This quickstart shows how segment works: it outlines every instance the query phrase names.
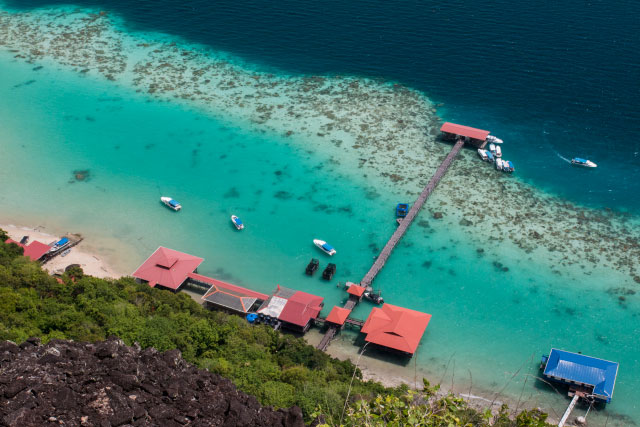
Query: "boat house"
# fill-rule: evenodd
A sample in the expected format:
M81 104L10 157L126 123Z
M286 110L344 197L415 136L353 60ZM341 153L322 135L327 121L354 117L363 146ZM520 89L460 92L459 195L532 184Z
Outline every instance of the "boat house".
M23 255L34 261L37 261L44 257L50 250L51 246L48 245L35 240L28 244L24 244L20 242L15 241L11 239L7 239L5 242L6 244L13 243L23 248Z
M365 334L365 341L389 349L411 356L415 353L431 317L429 314L388 304L384 304L381 308L374 307L360 331Z
M257 313L261 314L268 317L275 318L282 322L282 326L297 332L305 333L312 325L322 309L324 298L300 291L278 286L276 291L258 308Z
M451 141L456 141L461 138L464 139L465 143L469 144L477 148L483 148L487 142L487 136L489 135L490 131L483 130L447 122L445 122L440 129L444 140Z
M552 348L549 355L542 358L543 377L548 380L568 385L571 391L583 391L597 401L609 403L613 395L618 369L618 363L584 355Z

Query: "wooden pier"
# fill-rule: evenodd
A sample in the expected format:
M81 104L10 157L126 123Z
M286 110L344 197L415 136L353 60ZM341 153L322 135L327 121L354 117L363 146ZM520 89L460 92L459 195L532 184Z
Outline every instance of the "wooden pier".
M379 272L384 266L391 253L415 218L426 201L448 169L456 155L457 155L464 144L464 140L459 139L455 144L447 156L438 168L433 176L413 205L406 216L400 223L397 228L380 253L372 266L361 281L359 285L369 287Z
M379 272L384 266L391 253L419 212L422 207L450 166L455 157L459 152L465 143L464 139L459 138L449 153L440 165L409 211L407 215L399 224L397 228L380 253L372 266L361 281L359 286L369 287ZM338 326L330 325L320 343L315 347L324 352L339 330ZM349 299L344 306L345 309L352 310L360 300L353 297Z

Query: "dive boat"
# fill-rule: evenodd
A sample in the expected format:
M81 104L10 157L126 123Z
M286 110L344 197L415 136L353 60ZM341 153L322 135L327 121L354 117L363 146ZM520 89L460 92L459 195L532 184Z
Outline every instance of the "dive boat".
M491 152L485 150L487 157L488 160L486 161L493 162L495 161L495 158Z
M501 158L502 156L501 147L499 146L495 146L495 153L496 157Z
M363 296L376 304L383 304L384 302L383 298L381 297L380 292L376 293L372 291L367 291L365 292L364 292Z
M177 201L173 199L170 197L161 197L161 202L171 209L175 211L177 211L181 210L181 204Z
M244 227L244 225L242 221L237 216L233 215L231 216L231 220L234 225L238 230L242 230Z
M484 161L488 161L487 151L483 149L478 149L477 151L480 158Z
M503 169L503 163L504 163L502 159L496 159L495 165L497 170L502 171Z
M499 157L496 153L496 148L495 144L491 143L489 146L489 150L494 156Z
M333 256L336 252L336 250L330 245L324 241L318 239L314 239L313 242L317 247L327 254L331 256Z
M408 204L404 203L398 203L396 209L396 216L399 218L404 218L408 214L409 206Z
M488 135L486 139L488 142L498 144L502 144L503 142L503 140L492 135Z
M514 171L514 167L512 162L503 160L503 169L501 169L505 172L511 173Z
M597 167L597 164L589 160L580 158L573 158L571 161L572 164L577 166L593 168Z

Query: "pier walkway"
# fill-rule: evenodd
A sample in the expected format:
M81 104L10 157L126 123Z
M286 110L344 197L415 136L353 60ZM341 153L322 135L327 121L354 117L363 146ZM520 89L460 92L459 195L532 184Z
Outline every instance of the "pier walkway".
M418 198L414 203L407 215L401 222L376 259L374 263L359 284L365 287L369 287L379 272L384 266L391 253L413 221L428 198L435 188L450 166L453 160L464 144L464 140L459 139L453 147L450 152L438 168L433 176Z
M399 224L396 230L386 244L376 259L374 263L361 281L359 286L369 287L379 272L384 266L391 253L419 212L422 207L450 166L455 157L464 145L464 139L458 139L447 156L440 165L409 211L407 215ZM327 331L316 348L323 351L329 346L330 342L337 333L339 328L333 325L328 327ZM357 305L359 300L350 297L343 308L351 310Z

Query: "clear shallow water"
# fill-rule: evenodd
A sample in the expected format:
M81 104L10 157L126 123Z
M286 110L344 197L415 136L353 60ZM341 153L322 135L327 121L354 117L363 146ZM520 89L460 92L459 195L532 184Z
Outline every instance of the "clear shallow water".
M0 68L0 117L7 118L1 139L6 166L2 173L3 212L8 218L30 220L48 215L51 226L85 233L92 241L111 236L123 240L128 257L117 262L131 270L160 244L206 257L202 272L267 292L279 284L325 295L327 309L343 300L345 293L317 278L309 279L301 273L309 258L319 255L310 243L313 237L323 237L339 248L337 280L358 280L395 226L390 220L397 197L392 188L379 188L375 198L369 187L317 153L272 135L251 133L238 124L225 122L173 104L151 101L127 89L54 69L45 63L43 69L34 70L35 65L12 62L10 55L3 55ZM632 295L624 302L606 291L625 281L608 270L588 277L565 272L559 277L541 260L524 261L512 248L480 257L459 227L446 229L423 214L430 227L414 226L376 282L390 303L426 311L434 315L416 359L424 370L440 378L451 358L456 368L456 384L466 382L466 370L472 372L475 387L497 389L516 371L535 373L536 359L553 344L618 361L623 365L611 412L637 417L638 361L632 338L637 332L638 303ZM528 383L525 395L544 406L562 407L567 401ZM181 199L186 209L177 216L159 205L158 198L162 193ZM228 219L231 213L239 213L248 225L246 231L236 234ZM90 181L69 183L75 170L90 169ZM524 375L509 384L508 394L519 395ZM370 307L363 303L354 314L364 319ZM498 260L510 269L502 273L492 263Z
M151 101L124 88L48 67L34 71L35 65L16 62L8 55L0 56L0 117L6 117L1 144L6 165L2 172L3 215L14 220L45 217L58 228L82 232L91 240L115 238L134 248L130 257L118 262L131 270L160 244L206 257L201 272L267 292L279 284L323 295L327 309L343 300L346 294L335 286L336 281L359 279L395 226L391 218L396 197L387 190L372 198L371 189L343 174L331 162L272 135L251 133L242 128L169 103ZM619 285L619 277L604 270L599 277L557 276L541 263L522 261L516 252L478 254L477 248L465 243L464 231L444 228L424 214L425 224L414 225L376 281L388 302L429 312L434 316L416 357L421 369L437 378L455 369L455 385L465 386L471 372L475 392L507 385L506 394L518 396L527 372L535 374L538 356L554 344L621 362L622 368L611 412L634 416L639 413L635 391L640 373L634 341L627 339L637 333L638 303L631 297L624 304L606 290ZM303 275L307 259L320 256L310 242L315 237L323 237L338 248L336 278L331 284ZM525 399L558 411L567 402L529 380L524 389ZM177 215L158 204L160 194L171 195L184 203L184 210ZM242 233L236 233L229 221L229 214L238 213L248 225ZM90 170L90 180L74 183L73 170ZM365 319L371 306L362 303L353 315ZM498 260L510 269L505 273L493 264ZM518 369L520 373L514 381L508 380ZM323 268L329 259L320 257Z
M604 1L522 2L497 1L490 4L460 0L448 2L380 2L360 0L350 2L287 0L268 5L254 0L226 1L150 1L94 0L73 3L93 6L120 14L131 29L159 31L183 37L262 65L292 72L364 75L397 81L426 92L435 102L443 102L442 117L489 130L506 140L505 155L516 163L518 176L579 203L639 212L640 198L630 196L640 193L640 143L636 135L640 125L640 53L638 47L640 3L630 0L613 3ZM557 154L568 158L580 156L594 160L601 167L574 179L575 173ZM8 0L8 6L28 8L69 2L52 0Z

